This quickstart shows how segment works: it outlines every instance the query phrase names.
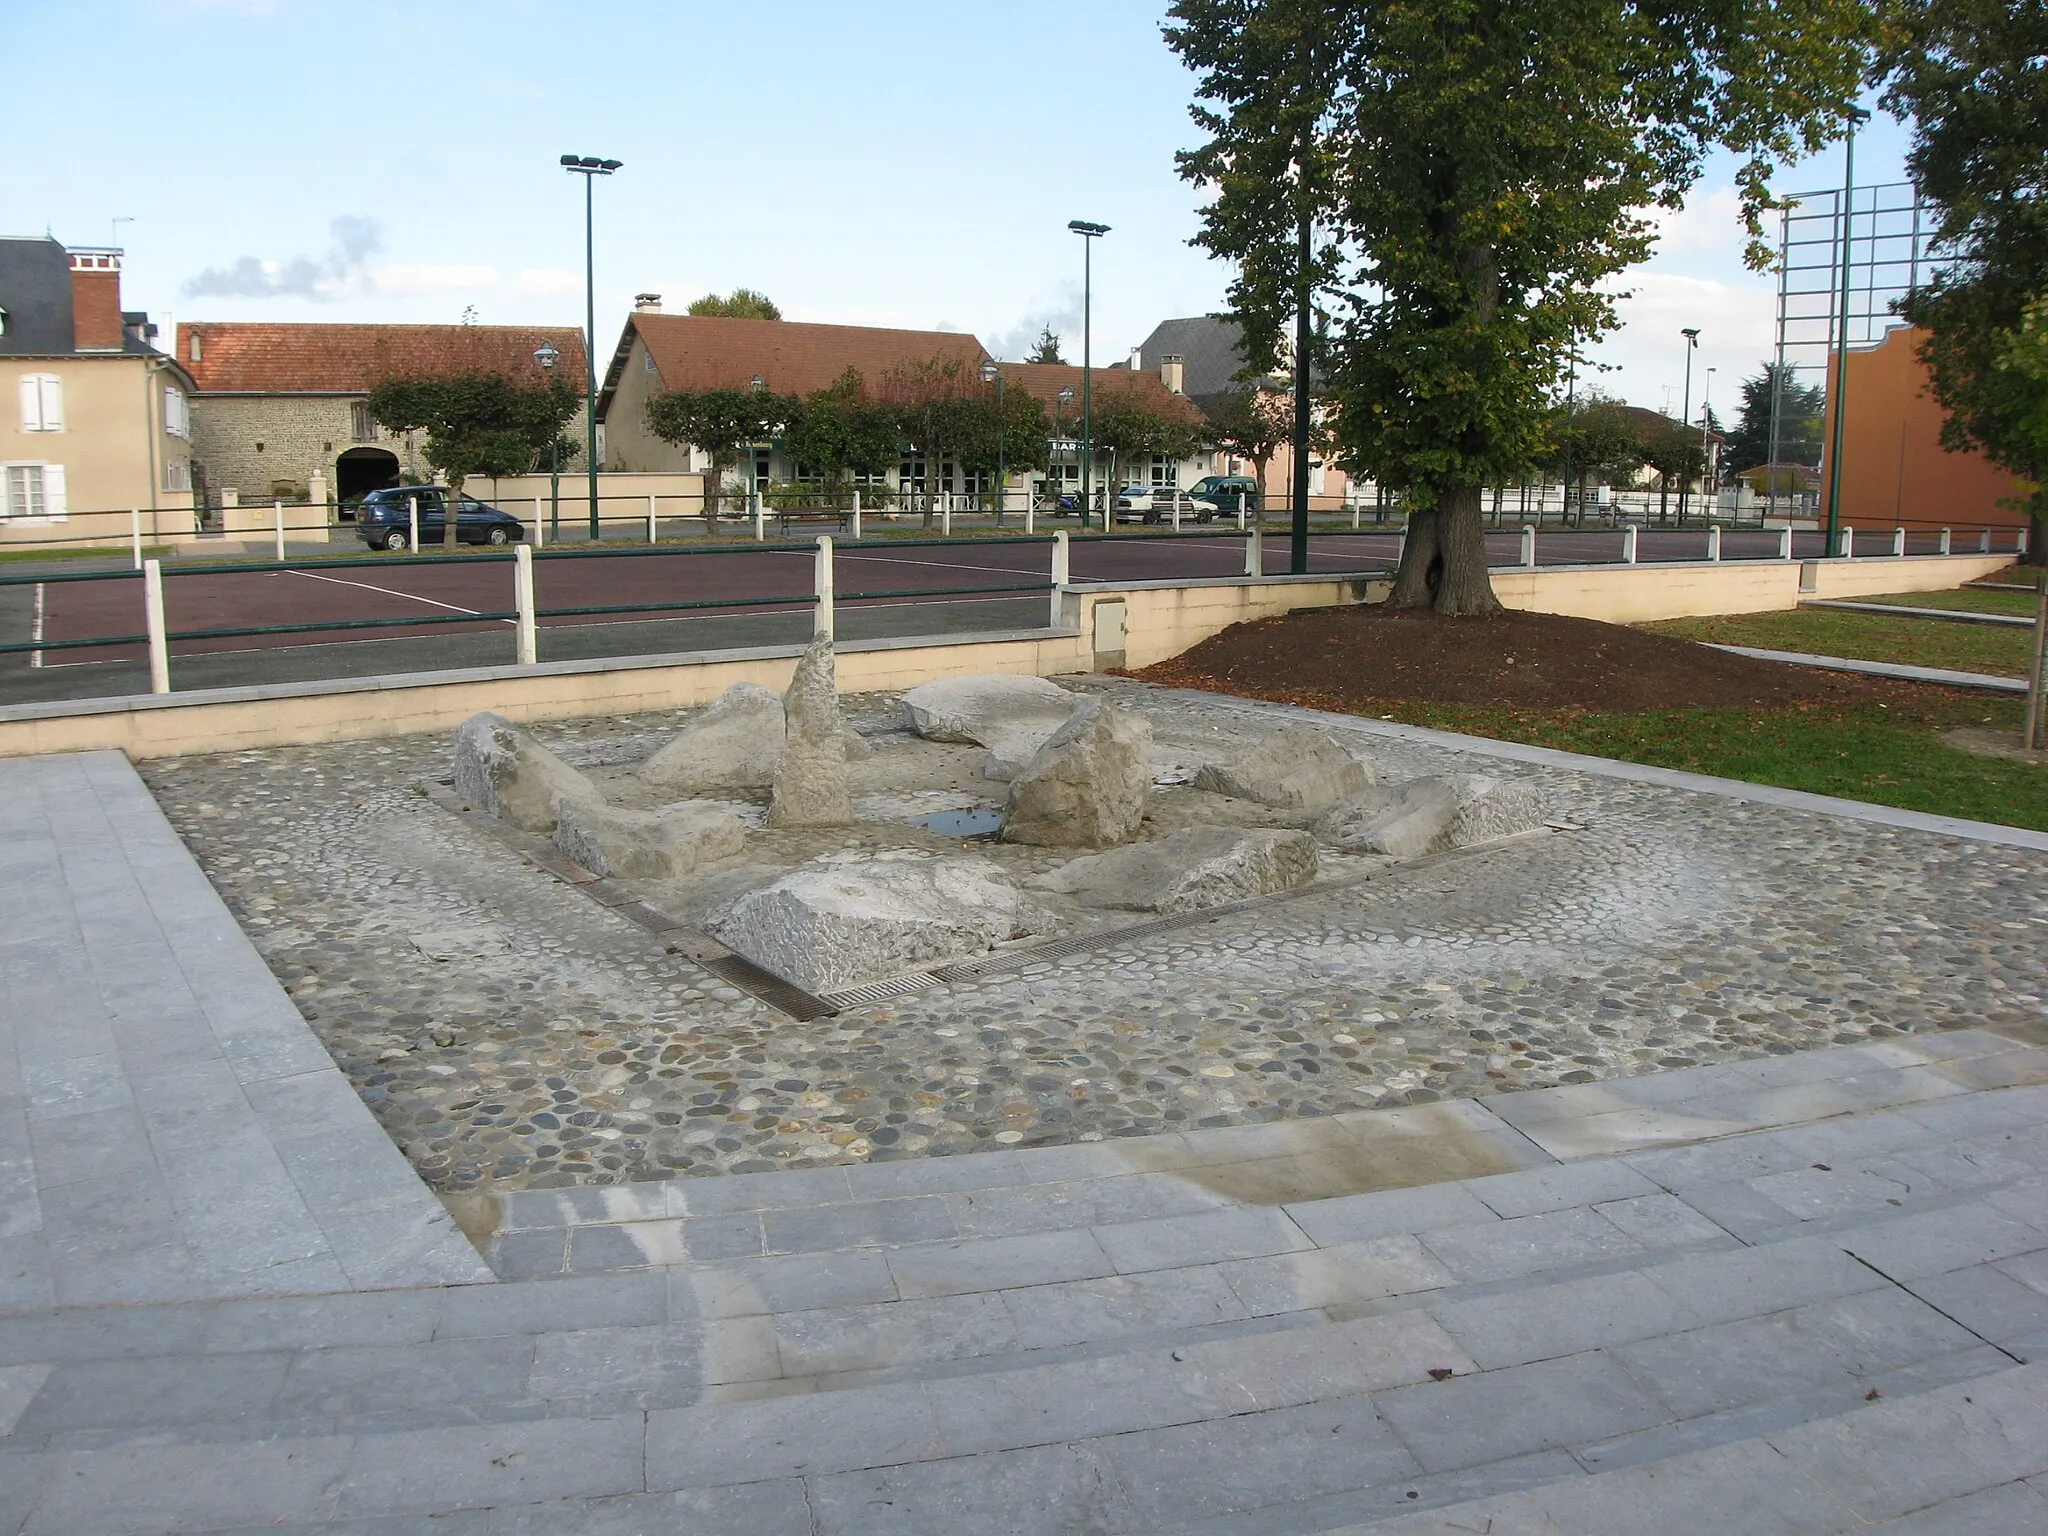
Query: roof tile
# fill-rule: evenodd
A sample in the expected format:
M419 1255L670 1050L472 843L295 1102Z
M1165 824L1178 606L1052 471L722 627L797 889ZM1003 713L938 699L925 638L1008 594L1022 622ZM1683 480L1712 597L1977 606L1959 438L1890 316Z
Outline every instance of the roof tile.
M499 373L516 380L537 382L544 376L532 354L546 339L562 354L556 374L576 385L584 378L585 362L581 331L573 328L498 326L296 323L195 322L179 324L175 356L194 378L200 394L364 394L386 379L446 376L471 372ZM193 358L193 339L200 341L199 357Z

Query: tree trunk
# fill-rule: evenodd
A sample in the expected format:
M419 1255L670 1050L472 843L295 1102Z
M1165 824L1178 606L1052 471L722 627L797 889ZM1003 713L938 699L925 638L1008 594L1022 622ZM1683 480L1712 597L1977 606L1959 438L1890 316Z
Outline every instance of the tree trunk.
M716 535L724 472L728 464L714 453L710 458L710 467L703 481L707 534Z
M1500 611L1502 606L1492 590L1486 558L1482 487L1474 485L1441 493L1434 508L1411 510L1401 563L1389 603L1394 609L1430 608L1441 615L1481 616Z
M443 518L442 547L452 549L458 545L458 521L462 490L466 480L466 476L451 472L448 477L449 485L445 497Z
M2048 565L2048 519L2037 513L2030 514L2027 553L2021 563L2034 566Z

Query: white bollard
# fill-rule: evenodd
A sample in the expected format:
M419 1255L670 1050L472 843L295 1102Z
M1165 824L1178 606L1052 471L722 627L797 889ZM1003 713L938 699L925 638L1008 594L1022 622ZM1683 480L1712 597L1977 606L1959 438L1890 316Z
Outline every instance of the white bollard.
M759 492L755 491L752 497L752 510L756 542L765 541L765 509L763 500Z
M1359 500L1354 497L1351 506L1351 528L1357 532L1362 526L1362 505Z
M1035 497L1027 497L1024 510L1024 532L1027 537L1035 534Z
M131 509L131 540L133 568L140 571L143 566L141 524L141 515L140 508Z
M816 599L815 638L836 639L834 540L830 535L819 535L817 539L817 550L814 566L814 588Z
M657 523L657 497L650 493L647 498L647 527L648 541L651 546L658 542Z
M275 500L274 505L275 559L281 563L286 559L285 537L284 507L281 500Z
M417 495L408 496L409 520L409 551L417 553L419 547L419 516Z
M1719 562L1722 558L1722 527L1717 524L1710 526L1708 534L1707 557L1708 562Z
M1840 527L1839 534L1838 557L1846 559L1854 557L1854 528L1845 524Z
M1536 565L1536 528L1530 524L1523 524L1520 533L1520 563L1523 568L1534 569Z
M537 635L534 578L531 547L524 542L514 547L515 568L514 572L516 621L516 664L533 666L537 661Z
M1264 573L1263 568L1263 534L1261 529L1255 527L1250 530L1246 538L1245 549L1244 575L1248 577L1262 577Z
M1906 529L1902 527L1894 528L1891 553L1896 557L1903 557L1906 552Z
M1789 526L1780 530L1778 556L1779 560L1790 561L1793 557L1793 533Z
M1176 494L1172 508L1171 526L1173 532L1177 533L1181 531L1181 508L1179 499Z
M942 537L950 537L952 533L952 509L950 496L941 494L940 499L940 529Z
M143 565L145 624L148 641L148 660L151 693L169 694L168 655L161 563L160 559L151 558Z
M1054 533L1050 581L1051 587L1049 626L1057 628L1062 621L1064 592L1070 581L1070 538L1068 530L1062 529Z
M1950 554L1952 550L1952 530L1945 527L1939 531L1938 553L1945 556Z
M1622 562L1631 565L1638 563L1638 526L1629 523L1623 531Z
M860 492L857 488L853 493L851 515L851 536L854 541L859 541L862 537L862 509Z

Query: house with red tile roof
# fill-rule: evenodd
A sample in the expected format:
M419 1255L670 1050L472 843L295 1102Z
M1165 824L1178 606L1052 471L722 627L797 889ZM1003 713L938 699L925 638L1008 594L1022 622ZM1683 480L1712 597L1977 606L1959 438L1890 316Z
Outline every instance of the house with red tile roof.
M702 472L710 461L700 450L668 444L647 429L647 402L664 391L756 388L778 394L806 396L834 384L851 367L874 394L886 395L891 378L933 362L957 368L961 377L972 382L991 358L975 337L963 333L665 314L656 295L642 295L625 324L597 400L606 469L640 472ZM1049 417L1059 415L1067 438L1079 437L1079 407L1059 404L1061 389L1082 395L1082 369L1066 365L1001 363L1006 388L1022 388L1044 402ZM925 465L907 452L891 486L962 494L990 488L994 466ZM1156 409L1202 422L1201 411L1152 372L1137 374L1097 368L1093 386L1099 397L1110 391L1134 392ZM764 442L738 470L737 484L795 480L802 471L777 444ZM1208 455L1183 464L1146 465L1137 477L1186 484L1208 470ZM1078 454L1071 448L1054 452L1054 479L1078 478Z
M527 385L540 383L548 376L534 355L546 342L559 356L553 372L580 390L586 366L581 332L578 328L460 325L191 322L179 324L174 354L195 382L192 423L195 480L210 498L232 488L244 499L296 498L324 488L326 498L346 500L405 478L432 479L414 434L391 436L368 413L367 395L386 379L445 377L466 373L497 373ZM581 411L564 436L581 441Z

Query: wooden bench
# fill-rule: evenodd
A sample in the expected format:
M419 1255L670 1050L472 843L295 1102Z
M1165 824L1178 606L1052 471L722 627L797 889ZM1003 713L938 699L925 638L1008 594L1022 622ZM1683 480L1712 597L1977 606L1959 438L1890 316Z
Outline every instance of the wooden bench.
M792 523L827 525L843 530L850 522L852 514L850 509L810 508L786 508L774 510L771 514L780 533L787 535Z

